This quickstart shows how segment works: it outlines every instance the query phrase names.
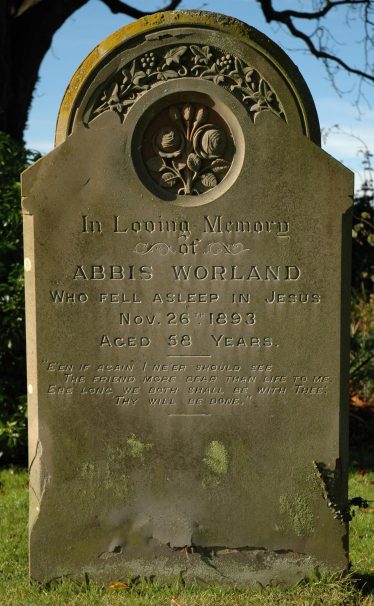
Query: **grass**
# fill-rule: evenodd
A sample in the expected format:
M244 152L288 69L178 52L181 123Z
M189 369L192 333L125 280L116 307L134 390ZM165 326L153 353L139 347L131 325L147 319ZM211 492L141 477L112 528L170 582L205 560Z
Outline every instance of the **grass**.
M349 498L359 496L369 501L369 507L366 509L360 509L356 511L350 526L350 553L353 571L363 579L367 581L372 588L374 587L374 521L373 517L374 511L374 471L368 471L372 462L366 457L356 457L352 457L352 467L349 482Z
M374 530L372 520L373 507L357 510L351 525L351 551L352 573L348 579L334 576L310 579L288 589L276 587L256 587L244 590L215 587L204 588L198 587L187 588L177 584L165 587L154 583L118 584L112 588L89 583L83 585L67 580L46 587L29 582L27 570L27 518L28 496L27 473L22 470L0 470L0 605L5 606L285 606L374 606L374 599L369 586L374 577ZM374 472L360 469L360 462L354 462L350 478L350 496L360 496L367 499L374 499Z

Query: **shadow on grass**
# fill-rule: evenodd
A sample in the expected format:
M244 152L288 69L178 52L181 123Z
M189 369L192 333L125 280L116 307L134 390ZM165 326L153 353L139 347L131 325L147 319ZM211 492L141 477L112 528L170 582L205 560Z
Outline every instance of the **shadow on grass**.
M361 591L363 595L370 595L374 593L374 574L363 574L361 575L357 573L352 573L352 580L359 591Z
M374 411L373 407L363 408L352 406L350 408L350 467L355 470L360 469L364 469L367 471L374 471L374 447L372 438L374 434Z

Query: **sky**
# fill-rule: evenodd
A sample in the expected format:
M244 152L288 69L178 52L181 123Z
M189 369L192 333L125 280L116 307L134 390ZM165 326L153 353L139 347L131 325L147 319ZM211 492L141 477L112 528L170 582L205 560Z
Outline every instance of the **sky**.
M374 111L365 100L361 103L360 112L354 107L355 93L353 77L341 77L340 83L342 90L350 91L340 97L333 89L322 63L305 52L301 41L297 41L275 24L267 24L255 0L211 0L203 1L183 0L182 9L203 9L225 14L238 18L263 32L283 48L297 65L310 89L316 105L322 132L329 133L327 138L323 137L322 147L329 153L356 173L355 187L357 191L364 177L361 164L363 144L357 139L361 139L374 154ZM54 36L52 45L42 64L25 135L26 146L44 154L53 149L55 128L59 107L68 84L77 68L94 47L116 30L133 21L124 15L115 15L99 0L91 0L69 18ZM352 21L348 30L345 22L339 22L336 15L332 15L336 50L353 62L359 49L352 42L360 39L359 23ZM151 10L162 9L165 0L144 0L140 3L134 0L131 5L145 7ZM287 2L288 7L299 4L300 0ZM285 5L283 1L278 6Z

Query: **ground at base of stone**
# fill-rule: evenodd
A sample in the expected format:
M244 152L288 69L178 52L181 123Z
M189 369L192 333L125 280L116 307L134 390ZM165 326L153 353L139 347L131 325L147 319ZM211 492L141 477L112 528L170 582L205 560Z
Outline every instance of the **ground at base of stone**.
M0 471L0 604L8 606L194 606L309 606L320 604L327 606L374 606L374 531L372 502L366 509L357 507L351 525L351 547L350 556L352 564L350 575L346 578L335 576L322 576L317 570L307 579L290 588L256 586L249 589L237 589L214 586L184 587L182 580L167 586L160 586L155 579L113 579L104 586L92 582L88 576L83 584L66 579L55 581L46 586L30 583L28 576L27 539L28 485L26 471L14 468ZM352 466L350 477L350 498L359 496L370 501L374 498L374 458L371 454L354 451L351 456Z

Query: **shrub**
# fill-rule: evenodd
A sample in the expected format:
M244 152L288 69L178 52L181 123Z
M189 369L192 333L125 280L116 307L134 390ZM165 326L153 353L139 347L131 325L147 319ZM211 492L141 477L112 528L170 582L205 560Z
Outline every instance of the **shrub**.
M355 195L354 205L352 237L352 296L351 319L351 400L358 405L374 405L374 296L373 292L374 280L374 197L373 168L371 164L372 154L365 149L363 164L366 176L360 191Z
M41 156L37 153L28 151L4 133L0 133L0 301L0 366L2 370L2 376L0 384L0 448L1 462L25 462L27 438L26 429L26 395L25 346L23 260L21 203L19 176L29 163Z

